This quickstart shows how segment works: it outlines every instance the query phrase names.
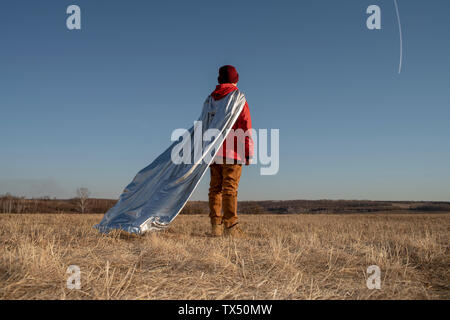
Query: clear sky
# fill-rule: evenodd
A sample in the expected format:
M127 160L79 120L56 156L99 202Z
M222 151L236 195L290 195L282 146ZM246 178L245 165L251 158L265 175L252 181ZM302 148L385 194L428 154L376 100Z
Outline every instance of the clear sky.
M398 75L399 53L399 33L393 0L223 1L129 1L71 0L38 1L6 0L0 2L0 192L26 196L74 197L76 187L88 187L96 197L116 198L138 171L147 165L169 146L171 131L177 128L189 128L199 116L204 99L215 88L218 67L225 64L235 64L240 74L239 88L246 94L255 128L280 129L280 169L278 175L261 177L258 164L244 169L239 192L240 200L290 199L450 200L450 20L450 0L398 0L403 30L403 71ZM372 4L380 5L382 12L382 30L368 30L366 8ZM66 25L66 9L71 3L81 7L81 30L67 30ZM207 199L208 174L204 178L192 199Z

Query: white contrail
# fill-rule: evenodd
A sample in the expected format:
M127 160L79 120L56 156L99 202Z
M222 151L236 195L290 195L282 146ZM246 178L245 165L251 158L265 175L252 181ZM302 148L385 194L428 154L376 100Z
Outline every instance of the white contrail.
M403 46L402 33L402 29L401 24L399 11L398 7L397 0L394 0L394 4L396 9L397 18L399 27L400 47L400 57L399 68L398 73L400 74L402 69L403 51Z

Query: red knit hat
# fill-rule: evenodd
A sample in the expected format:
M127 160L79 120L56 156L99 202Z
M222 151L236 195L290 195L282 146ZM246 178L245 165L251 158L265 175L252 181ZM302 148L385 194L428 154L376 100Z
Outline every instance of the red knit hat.
M234 66L230 65L227 65L220 67L218 80L219 84L228 83L237 83L239 80L239 75Z

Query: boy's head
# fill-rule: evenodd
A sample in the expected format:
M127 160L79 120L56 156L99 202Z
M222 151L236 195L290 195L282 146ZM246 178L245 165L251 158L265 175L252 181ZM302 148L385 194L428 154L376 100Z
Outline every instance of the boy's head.
M231 83L236 84L239 80L239 75L235 67L230 65L226 65L219 68L219 75L218 80L219 84L227 83Z

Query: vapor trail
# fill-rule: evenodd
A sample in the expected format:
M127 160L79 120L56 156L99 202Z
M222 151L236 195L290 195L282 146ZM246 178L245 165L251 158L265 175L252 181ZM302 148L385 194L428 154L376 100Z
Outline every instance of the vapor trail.
M403 51L403 45L402 34L402 30L399 11L397 0L394 0L394 3L396 11L399 28L400 46L400 55L399 68L398 73L400 74L402 69Z

